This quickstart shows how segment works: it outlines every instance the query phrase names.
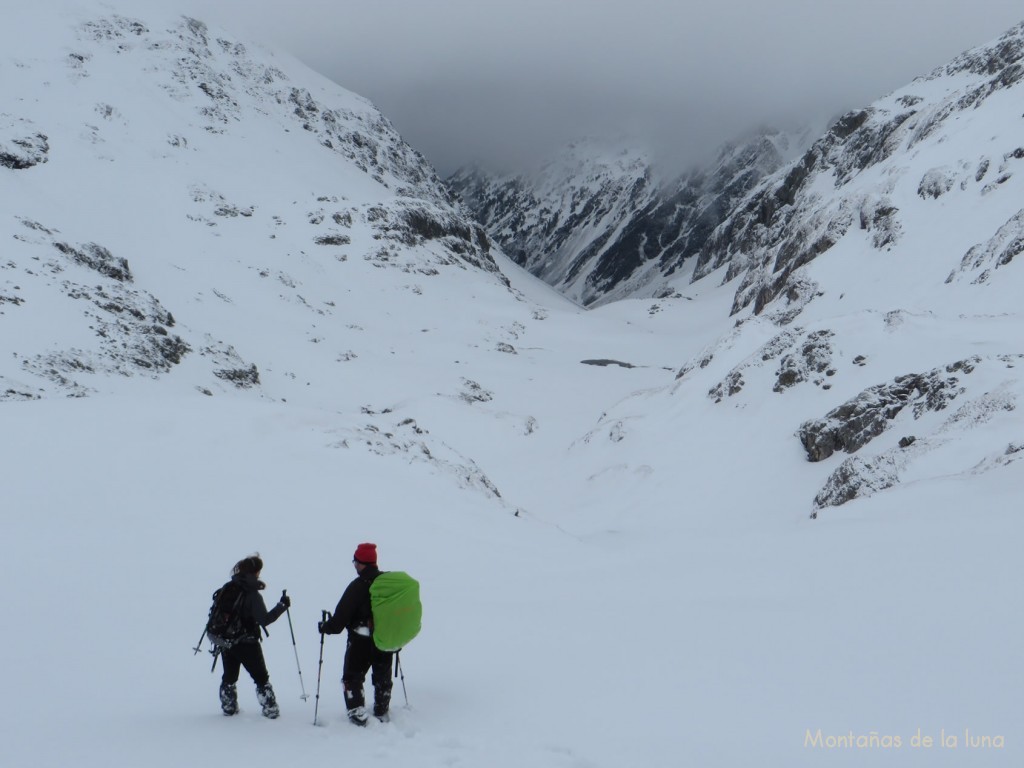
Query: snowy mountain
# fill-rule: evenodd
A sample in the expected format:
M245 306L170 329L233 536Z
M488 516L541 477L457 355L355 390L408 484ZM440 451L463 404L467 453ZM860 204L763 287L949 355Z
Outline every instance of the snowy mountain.
M462 185L463 206L374 106L288 57L176 12L82 0L11 8L0 31L0 235L0 464L4 495L0 557L12 587L1 632L4 759L13 766L182 766L242 760L311 764L346 758L407 766L838 765L981 765L1020 758L1020 490L1024 479L1020 327L1020 28L839 122L791 164L780 136L724 151L717 171L658 186L642 153L580 145L537 186L503 186L510 207L482 180ZM385 569L406 570L422 582L425 628L404 653L391 724L347 725L338 681L345 644L314 629L352 577L352 549L374 540ZM282 717L264 721L243 675L238 717L221 717L208 657L192 655L210 599L236 559L261 551L269 604L286 587L293 605L263 642ZM483 202L515 241L489 236L468 214ZM504 247L584 303L586 311L508 259ZM611 243L642 243L644 257L613 261Z
M844 116L798 160L742 202L708 242L693 273L696 280L728 263L727 279L742 274L733 311L753 302L756 312L782 293L796 287L792 274L858 229L871 249L894 253L916 250L918 240L953 215L959 218L958 237L946 247L965 250L995 235L1017 212L1013 193L997 194L1012 177L1015 163L1024 157L1014 127L1018 117L1011 106L1024 80L1024 26L1018 26L990 45L972 51L868 107Z
M986 194L1008 179L1020 150L1008 136L1002 149L991 148L997 137L987 137L977 151L929 148L960 132L962 120L981 127L1007 118L985 104L1011 99L1021 80L1021 34L1018 27L990 45L980 47L864 109L844 115L804 153L807 137L768 132L746 143L726 145L712 167L688 173L669 183L657 184L649 159L625 149L616 151L597 142L579 142L539 173L494 178L475 168L461 171L448 180L491 234L517 262L577 302L590 306L626 297L666 295L666 281L695 256L694 281L727 264L726 280L743 275L734 310L754 301L758 310L789 287L790 272L829 248L854 225L873 232L873 247L889 247L899 238L902 217L887 202L900 162L925 152L938 163L914 180L919 197L935 200L959 186L975 185ZM836 194L825 194L814 185L827 176Z
M492 178L478 168L465 168L447 180L495 240L519 264L577 302L589 307L631 296L654 296L664 289L667 278L681 268L685 260L700 253L712 232L759 181L801 153L807 138L776 132L764 132L749 140L724 146L711 168L687 172L669 181L661 180L649 157L622 140L618 143L591 139L570 144L561 156L543 166L539 172Z
M233 327L246 312L233 298L248 285L285 307L284 318L264 309L241 324L257 334L280 332L285 322L303 343L318 343L317 322L344 312L345 290L314 284L325 265L348 264L350 273L367 268L395 271L408 286L454 268L486 273L503 291L505 282L489 254L488 238L453 205L435 173L371 104L304 72L300 81L285 73L295 63L270 59L234 40L215 35L200 20L180 19L161 27L114 14L81 22L60 61L25 56L6 66L5 84L13 110L0 117L0 157L11 196L5 226L11 247L1 296L11 321L47 332L7 335L0 398L11 399L107 390L108 374L158 376L187 361L195 386L204 392L237 386L273 387L274 378L300 373L275 369L273 362L246 359ZM213 311L195 315L183 307L207 303ZM260 247L269 241L278 261L265 260ZM325 358L356 352L332 349Z
M974 50L863 110L845 116L796 163L783 169L746 198L710 237L693 268L692 280L699 281L722 269L723 284L738 280L731 311L743 323L745 308L784 327L759 352L760 359L734 366L712 390L716 399L735 397L755 368L777 366L772 390L782 392L796 382L811 381L834 392L849 366L870 368L869 355L848 344L867 344L874 327L888 334L887 354L902 348L902 372L850 393L850 398L797 430L810 461L822 461L838 451L854 454L834 471L815 500L815 506L839 504L855 496L887 488L910 474L926 452L941 451L964 430L999 419L995 414L1015 409L1003 393L1019 390L1014 369L1021 359L1016 337L1018 276L1003 270L1021 250L1020 195L1013 173L1024 155L1017 129L1019 94L1024 93L1024 28L1022 24L991 45ZM945 331L942 353L931 347L923 357L920 339L909 339L898 329L913 317L964 329ZM874 437L889 429L905 407L912 405L918 433L882 449L862 450ZM1002 462L988 455L963 458L958 471L981 472ZM970 328L978 321L987 326L998 318L1008 323L1005 335ZM926 414L943 411L956 402L955 414L928 428ZM1005 446L993 445L994 455L1014 456L1018 443L1007 434ZM711 350L699 363L707 366L716 354ZM836 330L851 321L857 330ZM817 268L813 263L827 257L828 264ZM865 270L873 279L857 279Z
M1018 386L1011 371L1020 360L1016 332L1016 275L1005 269L1022 249L1021 210L1013 171L1024 156L1017 130L1016 95L1024 92L1024 24L869 106L841 118L799 158L784 166L776 144L763 137L757 144L725 151L715 171L685 179L671 197L661 201L649 185L650 168L639 159L617 165L599 164L593 147L575 148L590 159L560 165L556 176L569 184L455 178L454 184L497 241L518 243L520 263L573 298L601 303L625 296L655 296L654 312L713 281L735 292L730 309L737 327L679 370L681 388L702 388L714 402L750 406L743 389L758 380L753 402L807 383L845 398L794 428L811 462L820 462L838 453L854 454L833 471L814 496L814 511L888 488L912 473L923 454L940 449L969 424L991 420L995 411L1014 410L990 389ZM973 319L1005 318L1009 326L998 343L989 328L983 346L969 330L960 341L946 331L939 347L898 331L909 316L970 327ZM898 349L903 369L873 371L866 349L877 345L873 328L885 330L887 355ZM983 415L925 426L925 414L943 411L958 398ZM901 421L898 415L912 404L915 434L866 444ZM981 455L965 458L958 471L978 471L995 464ZM991 454L1016 455L1018 443L1009 436ZM756 346L737 356L736 338L757 338ZM712 366L724 353L730 364Z

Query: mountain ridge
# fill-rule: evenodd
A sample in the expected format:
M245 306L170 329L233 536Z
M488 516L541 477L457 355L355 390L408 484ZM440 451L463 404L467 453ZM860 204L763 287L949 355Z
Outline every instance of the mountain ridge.
M572 143L562 155L544 165L536 175L526 174L490 179L477 168L463 169L446 180L491 234L519 264L585 307L633 295L681 269L684 261L699 252L705 240L734 203L766 175L778 169L804 138L776 131L765 131L757 136L723 146L711 167L668 179L661 178L651 157L620 139L618 145L595 139Z
M742 275L733 312L753 303L757 312L785 291L801 289L789 274L827 249L848 231L853 201L847 198L842 215L816 208L817 192L806 189L824 174L834 172L837 191L895 152L911 152L956 115L978 108L995 93L1016 86L1022 77L1021 23L990 43L978 46L866 108L842 116L819 138L766 132L745 143L726 145L712 167L687 173L659 189L648 183L655 170L651 167L627 204L609 204L607 191L586 197L586 184L565 173L563 183L576 190L575 207L583 213L566 223L546 190L549 184L528 174L491 179L470 168L448 179L498 243L513 243L512 258L581 304L592 306L630 296L649 297L671 294L671 277L682 269L695 281L726 265L726 281ZM882 200L885 191L875 194L874 208L855 211L863 229L872 229L874 242L885 248L900 224ZM1020 148L1008 147L1002 155L978 160L975 171L982 176L991 164L999 164L999 178L1005 177L1006 163ZM947 190L937 167L921 183L934 198ZM617 211L612 220L598 223L584 214L591 210ZM924 88L928 98L914 92ZM619 182L628 188L629 177Z
M0 164L25 191L7 222L8 234L39 261L79 306L81 322L95 324L96 343L84 348L33 354L24 348L11 350L23 361L19 375L5 370L3 391L24 396L29 389L23 374L34 374L70 391L83 392L76 378L114 356L113 368L121 372L165 372L191 350L202 349L204 332L189 336L181 324L171 333L170 310L164 308L152 280L167 269L151 258L160 233L174 230L179 246L219 253L222 232L248 228L248 237L276 239L288 222L307 229L304 248L344 262L351 243L367 239L376 245L364 259L377 266L427 277L449 267L480 269L508 286L490 255L490 242L481 229L463 215L431 167L367 101L321 79L319 95L291 81L281 67L296 65L267 57L189 17L172 17L162 27L115 14L80 21L61 64L64 80L41 83L31 76L35 68L48 75L49 62L22 60L14 71L17 112L0 115ZM273 188L273 176L284 180L300 164L311 170L322 192L301 192L304 210L296 214L297 199L286 199ZM7 279L3 304L33 314L23 288ZM67 92L60 113L49 109L31 91L37 88ZM225 352L211 355L226 365L248 369L250 365ZM338 159L336 181L326 172L332 155ZM87 287L91 278L105 281L102 290ZM131 353L113 352L118 345L135 347ZM178 311L178 320L188 326L188 314ZM37 193L49 184L49 198ZM158 124L146 112L162 116Z

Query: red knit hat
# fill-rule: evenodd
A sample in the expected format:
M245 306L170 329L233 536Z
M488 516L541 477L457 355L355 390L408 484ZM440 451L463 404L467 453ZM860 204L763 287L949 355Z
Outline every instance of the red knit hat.
M376 545L372 543L362 543L357 546L354 555L354 559L359 562L366 564L376 564L377 560Z

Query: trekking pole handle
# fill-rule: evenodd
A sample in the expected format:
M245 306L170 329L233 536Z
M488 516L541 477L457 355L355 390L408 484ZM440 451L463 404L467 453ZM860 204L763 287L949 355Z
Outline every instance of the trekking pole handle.
M293 643L293 647L296 644L293 626L290 614L290 606L286 608L286 614L288 618L289 627L291 636ZM283 590L282 594L282 598L285 598L286 591Z

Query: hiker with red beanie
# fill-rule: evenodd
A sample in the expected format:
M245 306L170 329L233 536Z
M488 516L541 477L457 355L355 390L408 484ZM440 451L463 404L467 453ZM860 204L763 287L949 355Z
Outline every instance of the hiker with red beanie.
M393 653L379 650L373 642L372 613L371 609L370 586L380 573L377 564L376 544L360 543L354 552L353 564L358 576L346 587L332 616L317 624L321 634L333 635L348 630L342 680L348 717L355 725L366 726L368 716L365 707L363 687L367 671L372 670L372 681L374 688L374 700L373 715L382 721L387 721L392 687L392 672L391 668Z

